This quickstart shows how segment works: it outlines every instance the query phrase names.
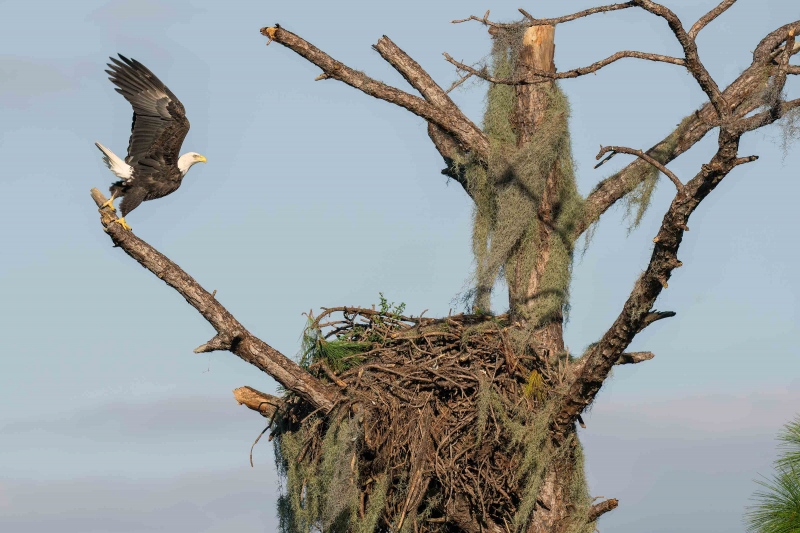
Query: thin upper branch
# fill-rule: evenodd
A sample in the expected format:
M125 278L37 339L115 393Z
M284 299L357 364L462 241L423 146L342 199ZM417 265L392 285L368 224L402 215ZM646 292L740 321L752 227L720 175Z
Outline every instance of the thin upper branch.
M102 225L114 244L184 297L211 325L217 332L215 339L206 344L215 349L227 349L249 363L270 375L286 389L294 392L315 407L327 411L333 407L339 395L329 387L309 374L284 355L253 335L216 300L215 296L207 291L177 265L130 231L123 229L121 225L114 222L117 218L116 213L111 207L100 208ZM96 189L91 189L91 196L99 208L106 203L106 197Z
M664 18L677 39L683 48L686 62L686 67L696 80L721 118L727 117L730 113L730 107L722 95L718 86L700 60L696 44L686 31L676 14L664 6L650 0L634 0L635 4L651 13Z
M522 14L526 16L527 22L531 25L553 25L578 19L598 13L602 13L635 7L636 3L632 1L614 4L587 9L576 13L564 16L546 19L538 19L533 17L526 13Z
M691 39L695 39L698 33L706 26L733 5L738 0L725 0L700 18L689 30L688 35Z
M610 156L599 163L594 167L597 168L606 162L616 153L623 153L637 156L653 166L668 177L675 185L678 191L682 191L684 186L680 179L664 165L649 155L640 150L619 146L607 146L601 148L596 157L599 161L607 152L613 152Z
M519 10L526 19L523 24L528 26L545 25L553 25L574 20L598 13L601 13L636 7L636 3L632 1L620 3L592 8L568 15L554 18L542 19L537 19L521 8ZM450 21L455 24L471 21L476 21L488 26L493 27L504 28L518 26L520 23L501 23L493 22L488 19L490 13L488 10L483 17L478 17L473 15L466 18Z
M481 78L492 83L510 85L527 85L541 83L555 79L567 79L574 78L595 72L600 69L623 58L633 58L658 62L663 62L681 66L685 66L685 60L678 58L657 54L634 51L621 51L588 66L561 72L553 72L530 68L525 72L532 77L520 78L503 78L491 76L486 68L477 69L454 59L447 53L443 54L446 60L461 70L470 74Z
M295 34L279 26L262 28L261 33L295 52L323 70L324 78L339 80L373 97L384 100L404 108L434 124L455 138L462 146L465 151L471 151L483 158L488 156L489 147L488 138L477 126L426 100L385 84L345 65Z

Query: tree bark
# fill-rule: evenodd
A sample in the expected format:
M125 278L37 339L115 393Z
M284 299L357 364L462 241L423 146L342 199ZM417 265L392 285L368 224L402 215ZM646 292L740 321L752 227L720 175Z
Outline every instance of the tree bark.
M556 163L546 179L544 192L537 205L538 231L534 248L537 254L533 269L525 273L522 266L526 259L520 252L516 258L516 266L509 280L509 303L511 311L524 320L538 320L531 312L539 294L542 278L550 264L550 239L553 229L555 198L559 187ZM555 25L536 25L528 28L523 36L522 48L519 54L515 78L534 82L538 77L535 72L555 73L554 55L555 49ZM546 114L549 97L554 81L548 80L543 82L517 85L515 115L512 120L516 128L518 149L533 140ZM551 354L564 352L563 329L563 315L559 312L534 332L533 341L538 350Z
M229 351L268 374L288 390L294 392L313 407L327 412L332 408L340 395L331 387L316 379L290 359L251 333L210 293L172 261L116 222L116 211L106 205L106 199L98 189L91 189L91 195L100 210L102 225L114 244L179 293L206 319L218 333L211 340L195 349L196 353L224 350Z

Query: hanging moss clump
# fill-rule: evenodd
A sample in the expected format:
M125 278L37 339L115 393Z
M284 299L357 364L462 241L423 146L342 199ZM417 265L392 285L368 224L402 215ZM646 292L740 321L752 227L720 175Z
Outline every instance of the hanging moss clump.
M490 141L490 154L488 164L466 163L466 177L469 189L476 203L473 221L473 250L476 261L476 284L474 307L488 312L491 290L498 276L503 272L511 290L512 312L537 326L561 315L567 302L574 244L569 237L582 212L582 199L577 191L572 158L568 123L569 107L566 97L556 84L546 83L541 86L546 102L544 115L530 141L519 147L514 121L517 94L514 85L492 84L488 91L484 121L484 129ZM501 78L513 77L525 27L514 27L495 36L492 54L492 75ZM552 220L541 221L540 209L545 198L548 177L556 190L547 190L548 218L552 213ZM528 279L536 267L537 260L541 262L538 287L531 295Z

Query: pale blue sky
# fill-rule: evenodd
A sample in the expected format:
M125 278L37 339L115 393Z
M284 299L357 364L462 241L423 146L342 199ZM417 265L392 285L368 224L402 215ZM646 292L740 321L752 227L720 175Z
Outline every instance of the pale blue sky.
M94 140L123 155L129 134L130 108L102 73L107 56L121 52L145 63L180 97L193 126L183 148L205 154L209 164L195 166L176 195L140 206L128 219L135 232L170 257L211 291L251 330L288 355L296 353L304 312L320 306L374 304L380 291L413 313L446 314L470 277L469 233L471 206L461 188L438 174L443 164L427 137L423 120L333 81L313 82L319 71L277 43L266 47L258 28L278 22L349 65L409 91L401 78L369 47L386 33L446 87L456 76L441 51L471 63L488 53L488 36L478 24L451 25L448 21L492 9L493 19L516 19L519 6L538 16L555 16L598 4L586 1L488 4L484 1L397 2L76 0L28 2L0 1L0 243L0 322L4 341L0 394L0 530L9 532L274 531L277 484L268 443L256 447L254 470L246 463L250 444L263 427L261 418L234 403L230 390L244 384L274 392L274 381L229 354L195 355L191 350L211 337L212 329L177 295L115 248L101 230L88 191L111 183ZM656 305L679 313L640 334L632 349L653 350L657 358L634 368L619 368L601 393L583 431L592 494L620 498L620 508L601 520L600 529L621 533L743 531L741 515L759 472L768 473L776 431L800 409L800 360L796 346L800 281L796 275L800 151L782 155L777 127L747 136L741 154L760 154L760 161L735 170L693 216L679 256L684 261ZM571 100L574 152L583 193L616 167L591 168L600 143L648 148L705 98L688 74L676 67L628 60L562 85ZM673 191L662 183L642 227L627 236L620 208L606 215L587 253L576 265L567 342L578 353L609 326L650 255L652 238ZM623 48L677 54L679 49L664 22L633 9L558 26L556 61L561 70L585 65ZM722 87L750 63L750 51L767 32L799 17L794 2L742 0L699 37L700 54ZM669 167L687 180L714 150L711 136ZM479 122L485 86L469 83L452 95L470 117ZM716 2L680 0L667 3L690 24ZM788 93L800 97L800 83L793 78Z

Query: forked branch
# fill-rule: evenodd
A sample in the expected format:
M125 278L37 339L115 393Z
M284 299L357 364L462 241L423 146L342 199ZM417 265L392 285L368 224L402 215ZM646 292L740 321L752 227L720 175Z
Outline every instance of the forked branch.
M339 62L321 50L292 32L277 26L261 28L261 33L270 39L290 49L317 66L323 70L322 79L337 79L371 96L400 106L428 121L454 137L466 152L473 152L481 158L487 158L489 145L486 135L474 124L461 114L457 115L453 114L451 109L443 108L428 101L376 80ZM383 47L380 43L375 47L380 51L381 47L387 50L394 44L386 39ZM419 82L427 84L427 80L420 78ZM434 94L432 89L428 94ZM445 92L439 88L442 94Z
M638 333L648 324L667 315L651 312L652 307L660 293L668 286L667 282L673 270L683 264L678 260L677 253L690 216L700 204L734 168L746 162L754 160L755 156L739 157L738 150L741 137L746 130L739 125L750 120L742 118L732 124L727 124L719 129L717 152L711 159L675 196L663 219L660 229L654 240L655 246L645 272L640 276L617 318L598 343L592 345L584 356L551 426L554 440L559 443L582 411L593 401L612 368L619 360L624 350ZM781 117L772 114L767 114L762 125L770 124Z
M682 23L675 13L664 6L650 0L634 0L635 4L649 12L665 19L676 38L683 48L686 62L686 67L706 94L714 108L722 119L726 118L730 113L730 108L710 74L700 60L695 40L684 29Z
M663 62L681 66L685 66L685 60L678 58L657 54L634 51L621 51L588 66L561 72L553 72L530 68L525 72L531 77L521 78L503 78L490 75L486 67L477 69L454 59L447 53L443 54L446 60L462 71L474 76L481 78L492 83L508 85L527 85L541 83L553 80L574 78L595 72L608 65L624 58L633 58L658 62Z
M700 18L689 30L688 35L691 39L695 39L697 35L702 29L719 16L735 3L738 0L725 0Z
M614 4L587 9L576 13L560 17L544 19L536 19L523 9L519 9L525 18L524 24L529 26L540 25L553 25L574 20L598 13L601 13L636 7L635 1ZM488 20L489 12L488 10L483 17L470 16L464 19L453 20L452 23L456 24L471 21L476 21L488 26L501 28L514 26L518 24L500 23L493 22Z
M134 234L115 222L118 218L113 208L103 207L107 200L99 190L92 189L91 194L101 213L101 222L105 231L118 247L184 297L211 325L218 332L216 337L195 351L203 352L218 349L226 349L270 375L284 387L293 392L318 409L329 411L338 399L338 393L309 374L287 357L252 334L228 312L222 304L176 264Z
M774 76L777 70L774 60L780 52L790 30L800 31L800 20L781 26L769 34L759 43L753 54L753 62L741 75L724 90L722 94L737 118L744 117L764 104L762 94L766 85L765 75ZM649 164L638 159L598 184L584 202L584 214L573 233L573 238L577 238L595 222L613 205L631 191L639 184L642 175L641 166ZM683 120L680 125L662 140L644 153L651 155L658 154L661 162L666 165L696 144L710 131L719 125L719 120L716 112L711 103L707 103L694 113ZM789 106L783 104L782 111L787 112Z

